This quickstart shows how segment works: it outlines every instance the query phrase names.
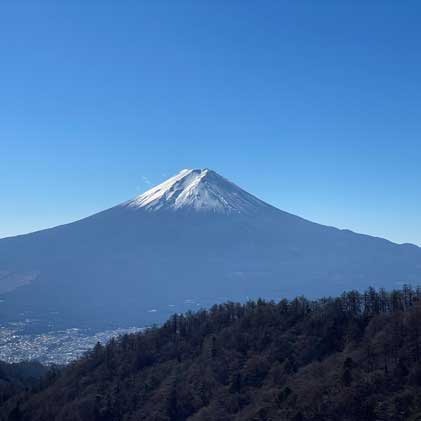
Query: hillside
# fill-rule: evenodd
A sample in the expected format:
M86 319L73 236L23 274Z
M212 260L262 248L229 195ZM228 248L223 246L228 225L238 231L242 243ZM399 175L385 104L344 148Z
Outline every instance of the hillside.
M0 407L10 399L26 390L35 388L40 386L43 378L47 379L50 370L46 367L36 362L23 362L10 364L0 361Z
M271 299L281 296L292 297L302 294L312 298L335 294L351 289L363 290L370 285L392 289L404 282L418 284L421 280L421 249L412 245L398 245L386 240L325 226L302 219L269 205L212 171L205 169L184 171L130 201L73 223L25 235L0 240L0 321L24 321L32 318L52 328L75 327L143 326L165 321L171 314L230 300L243 302L260 297Z
M105 346L98 345L85 357L66 368L57 378L53 378L42 387L7 400L1 409L2 419L41 421L50 420L124 421L135 420L175 421L306 420L381 420L421 420L421 292L405 287L399 291L387 292L370 289L363 294L353 291L338 297L311 301L301 297L290 301L266 302L261 300L244 304L228 303L190 314L174 316L161 327L151 329L144 333L123 336Z

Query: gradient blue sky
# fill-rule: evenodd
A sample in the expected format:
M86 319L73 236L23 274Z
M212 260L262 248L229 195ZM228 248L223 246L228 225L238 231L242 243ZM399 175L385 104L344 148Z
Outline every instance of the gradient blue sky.
M184 168L210 167L271 204L314 221L405 242L421 243L421 1L248 1L244 0L94 1L4 1L0 8L0 237L23 233L75 220L128 199Z

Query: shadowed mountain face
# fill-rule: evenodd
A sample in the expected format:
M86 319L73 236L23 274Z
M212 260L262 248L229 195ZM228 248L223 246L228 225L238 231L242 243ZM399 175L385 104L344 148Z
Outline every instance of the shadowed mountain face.
M4 301L0 303L0 316L3 320L33 317L47 320L54 319L64 324L148 323L161 320L171 312L185 310L185 301L206 305L222 299L243 300L258 297L277 298L305 293L308 297L335 294L347 289L362 289L369 285L391 287L400 282L418 283L421 279L421 249L412 245L398 245L382 239L366 236L313 223L279 210L261 201L210 170L186 170L135 199L77 222L30 234L0 240L0 290Z

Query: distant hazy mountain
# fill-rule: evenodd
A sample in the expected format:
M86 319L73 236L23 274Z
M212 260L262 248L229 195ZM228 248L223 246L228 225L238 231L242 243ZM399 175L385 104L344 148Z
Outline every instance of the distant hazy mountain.
M2 319L32 318L60 321L67 325L74 323L146 323L167 317L168 313L227 299L243 300L258 297L276 298L304 293L308 296L336 294L344 290L365 288L369 285L393 287L402 282L418 283L421 279L421 249L413 245L398 245L383 239L358 234L313 223L268 205L212 171L204 170L186 170L133 200L73 223L25 235L0 240L0 315Z

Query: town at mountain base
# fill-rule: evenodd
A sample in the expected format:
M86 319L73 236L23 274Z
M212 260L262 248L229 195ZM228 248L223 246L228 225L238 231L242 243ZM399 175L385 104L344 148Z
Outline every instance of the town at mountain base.
M404 421L421 419L421 291L406 286L398 291L376 291L370 288L363 294L353 290L338 297L310 301L302 297L276 303L259 300L242 304L228 303L190 314L173 316L162 326L139 334L125 335L103 346L99 344L83 358L61 370L53 369L43 381L12 396L5 394L0 409L0 419L27 421L152 421L250 421L255 420L322 421Z

